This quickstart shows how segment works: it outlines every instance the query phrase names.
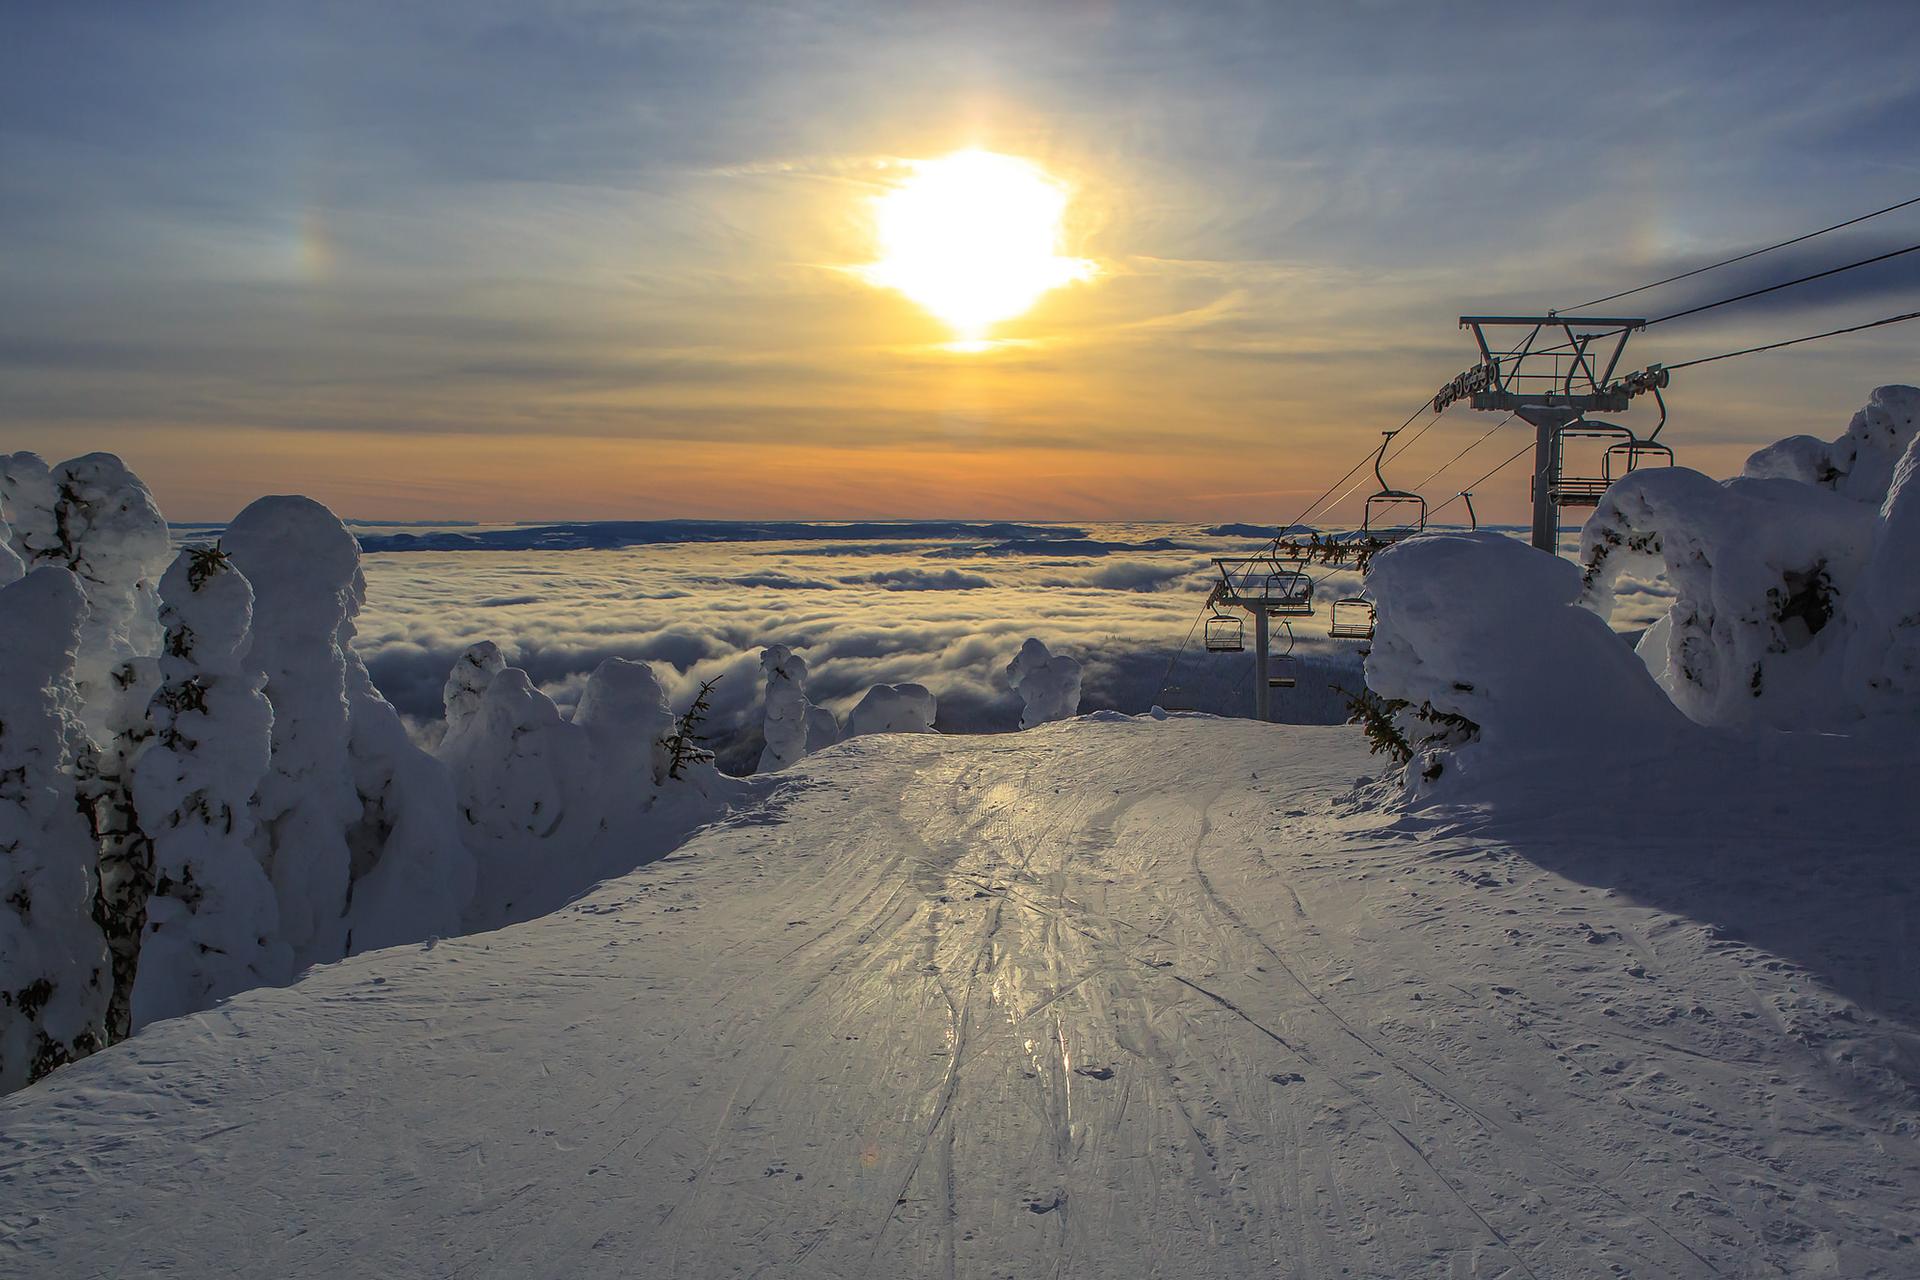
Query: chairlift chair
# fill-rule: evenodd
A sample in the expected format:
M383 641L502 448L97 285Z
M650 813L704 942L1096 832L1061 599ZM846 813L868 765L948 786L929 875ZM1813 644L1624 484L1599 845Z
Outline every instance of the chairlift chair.
M1595 507L1615 477L1609 475L1608 459L1614 450L1632 445L1636 439L1632 431L1616 424L1593 419L1580 418L1559 429L1556 435L1548 493L1550 500L1559 507ZM1602 448L1598 474L1569 469L1565 443L1570 440L1597 440L1614 442Z
M1237 616L1216 612L1207 621L1205 627L1205 645L1208 652L1223 653L1241 652L1245 649L1243 620Z
M1295 636L1290 623L1283 618L1278 620L1280 632L1284 637L1284 646L1277 653L1273 652L1270 644L1269 659L1282 664L1284 669L1291 670L1294 664L1291 654L1295 643ZM1298 682L1293 674L1270 674L1267 681L1269 688L1294 688Z
M1674 465L1675 457L1671 447L1658 442L1657 438L1666 421L1667 413L1665 404L1658 387L1650 388L1660 408L1660 421L1646 439L1632 439L1613 445L1607 449L1603 459L1604 475L1609 484L1643 467L1669 467Z
M1261 590L1261 604L1270 616L1280 618L1310 616L1314 613L1313 591L1314 581L1300 562L1284 563L1278 560L1271 560L1272 571L1266 575Z
M1373 603L1365 598L1355 596L1334 601L1330 615L1329 637L1335 639L1370 640L1375 631L1376 612Z
M1383 432L1384 439L1374 458L1374 469L1381 488L1367 499L1364 510L1362 531L1365 536L1378 542L1396 542L1424 530L1428 505L1420 494L1391 488L1384 479L1382 468L1386 451L1397 431Z

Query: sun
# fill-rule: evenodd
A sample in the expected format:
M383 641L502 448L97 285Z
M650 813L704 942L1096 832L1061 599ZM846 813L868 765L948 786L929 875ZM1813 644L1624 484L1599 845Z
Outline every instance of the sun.
M991 326L1024 313L1048 290L1092 277L1096 269L1089 261L1060 254L1069 189L1029 160L970 148L935 159L911 162L911 175L876 199L874 209L878 259L862 273L870 283L899 291L949 326L963 348L980 349Z

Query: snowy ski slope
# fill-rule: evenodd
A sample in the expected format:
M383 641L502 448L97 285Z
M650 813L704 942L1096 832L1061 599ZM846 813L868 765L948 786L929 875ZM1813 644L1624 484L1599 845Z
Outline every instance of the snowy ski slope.
M1089 718L1005 737L863 737L759 783L760 803L558 914L496 933L361 956L143 1033L0 1102L0 1274L70 1276L1491 1277L1920 1274L1913 836L1895 803L1912 754L1701 762L1682 776L1648 767L1625 795L1558 768L1492 806L1396 819L1353 782L1374 767L1357 732L1196 719Z

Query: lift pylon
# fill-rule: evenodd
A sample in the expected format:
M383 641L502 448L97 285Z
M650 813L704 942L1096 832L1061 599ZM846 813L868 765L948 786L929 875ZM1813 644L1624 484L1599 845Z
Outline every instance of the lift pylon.
M1483 362L1452 380L1433 400L1436 412L1459 399L1469 399L1473 410L1510 412L1536 427L1531 545L1553 551L1558 540L1558 505L1555 498L1561 434L1590 411L1624 412L1630 397L1625 389L1611 384L1630 335L1646 326L1643 318L1561 316L1551 313L1541 316L1461 316L1460 327L1472 329Z

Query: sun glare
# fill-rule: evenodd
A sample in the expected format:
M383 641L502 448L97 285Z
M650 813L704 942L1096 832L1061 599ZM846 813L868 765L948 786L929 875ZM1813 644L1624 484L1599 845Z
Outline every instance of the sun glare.
M878 260L863 273L870 283L899 291L955 330L957 351L982 351L989 327L1027 311L1048 290L1093 276L1093 263L1060 254L1068 189L1032 162L972 148L932 160L913 162L911 176L877 199L875 208Z

